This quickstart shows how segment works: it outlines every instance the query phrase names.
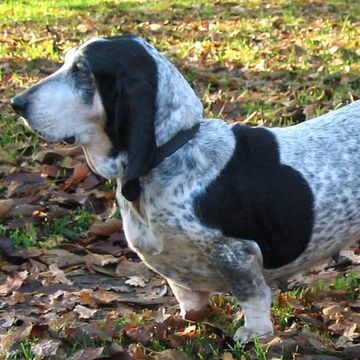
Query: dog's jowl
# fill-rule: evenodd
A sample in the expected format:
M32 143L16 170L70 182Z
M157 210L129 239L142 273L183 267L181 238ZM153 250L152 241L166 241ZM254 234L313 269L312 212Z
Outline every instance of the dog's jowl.
M355 102L328 114L292 127L267 129L228 124L221 120L204 118L201 102L176 68L153 47L138 37L123 36L93 39L66 54L64 65L55 73L12 99L13 107L33 129L49 140L68 140L82 145L90 168L105 177L116 179L118 184L117 196L129 245L149 267L166 278L180 304L181 314L207 307L210 293L231 292L243 307L246 324L234 336L244 342L257 335L262 336L273 332L270 317L271 293L268 283L274 280L287 278L327 258L360 238L360 102Z

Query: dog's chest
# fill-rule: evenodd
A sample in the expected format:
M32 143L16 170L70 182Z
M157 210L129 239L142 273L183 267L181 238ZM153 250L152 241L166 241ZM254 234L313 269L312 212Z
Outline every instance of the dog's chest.
M136 252L144 263L162 276L190 289L213 292L224 290L224 285L218 273L207 259L202 248L196 245L195 240L186 234L166 227L148 226L139 222L128 207L121 203L121 210L125 234L130 247Z

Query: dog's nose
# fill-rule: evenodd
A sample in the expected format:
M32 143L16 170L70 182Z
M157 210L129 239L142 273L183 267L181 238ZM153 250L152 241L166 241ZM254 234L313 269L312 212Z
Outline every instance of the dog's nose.
M28 103L28 97L21 94L16 96L11 100L11 105L15 112L23 117L25 114Z

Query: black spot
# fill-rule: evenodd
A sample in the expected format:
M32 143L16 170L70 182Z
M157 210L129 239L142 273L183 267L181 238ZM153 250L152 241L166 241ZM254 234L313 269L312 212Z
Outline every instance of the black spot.
M312 233L314 219L313 208L313 197L310 187L299 172L292 168L280 163L279 152L275 138L269 130L262 128L251 128L244 126L237 125L232 128L236 139L236 148L230 161L216 179L207 187L206 191L195 199L195 207L197 214L203 223L208 226L221 229L225 236L256 241L262 252L264 260L264 268L275 268L288 264L299 256L306 248Z

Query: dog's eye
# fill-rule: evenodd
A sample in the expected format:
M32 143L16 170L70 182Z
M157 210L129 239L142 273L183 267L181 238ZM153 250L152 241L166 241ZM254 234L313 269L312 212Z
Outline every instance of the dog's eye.
M93 85L93 79L91 75L91 72L86 62L85 62L78 60L72 65L72 71L73 77L76 83L78 88L80 88L84 90L92 89Z
M80 75L84 75L88 73L88 69L86 64L84 62L78 61L73 64L73 68L72 69L74 73Z

